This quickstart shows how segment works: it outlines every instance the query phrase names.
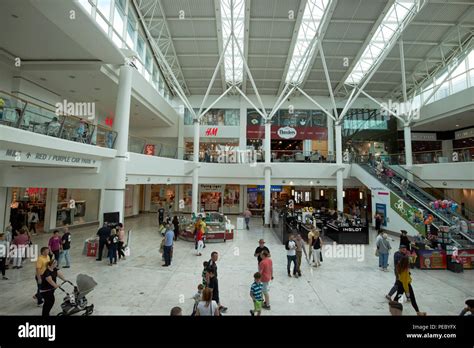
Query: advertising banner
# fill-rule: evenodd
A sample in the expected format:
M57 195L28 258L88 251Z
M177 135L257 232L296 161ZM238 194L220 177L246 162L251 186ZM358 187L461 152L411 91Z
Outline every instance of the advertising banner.
M299 127L281 126L271 125L271 138L274 139L308 140L327 140L327 128L314 126L308 127ZM247 128L247 139L264 139L265 130L264 126L254 125L248 125Z
M387 219L386 204L376 203L376 213L380 215L382 219L382 226L387 226Z
M146 143L145 148L144 154L152 156L156 155L155 154L155 145L153 144L147 144Z
M419 250L420 265L420 269L447 269L447 263L446 252L443 250Z
M423 221L423 213L418 209L408 204L399 197L392 192L390 192L390 205L392 209L396 212L406 221L417 230L420 234L425 235L425 227Z
M473 269L474 267L474 250L470 249L462 249L464 250L459 250L458 253L459 259L460 259L464 269Z

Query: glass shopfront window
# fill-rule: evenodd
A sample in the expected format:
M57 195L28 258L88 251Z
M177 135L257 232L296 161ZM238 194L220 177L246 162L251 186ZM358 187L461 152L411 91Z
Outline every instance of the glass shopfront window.
M77 225L94 222L98 221L100 194L100 190L86 189L73 189L61 188L58 190L57 205L57 210L56 227L60 227L66 225Z
M218 125L227 126L240 126L240 109L211 109L201 118L201 125L213 125L220 126ZM193 125L193 116L189 110L185 108L184 119L184 125ZM194 109L195 112L198 113L199 109Z
M224 189L223 206L223 212L224 214L229 213L240 213L240 186L238 185L226 185Z
M174 210L174 203L176 195L176 185L157 184L155 185L151 185L151 207L150 205L151 211L155 212L162 208L169 213Z
M36 231L42 231L44 226L44 222L46 206L47 188L22 188L16 187L11 189L12 194L10 198L10 220L13 230L19 230L26 225L33 234L35 230L31 231L30 218L32 213L36 213L38 216L38 220L35 226Z

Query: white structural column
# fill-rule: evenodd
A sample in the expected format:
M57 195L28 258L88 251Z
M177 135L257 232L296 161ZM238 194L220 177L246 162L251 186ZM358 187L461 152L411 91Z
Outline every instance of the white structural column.
M199 214L199 205L198 207L199 199L198 195L199 189L199 145L200 127L200 123L198 119L194 119L194 132L193 159L194 165L193 173L192 196L192 213Z
M0 231L4 232L5 228L8 224L9 220L9 215L7 218L7 210L9 213L10 209L11 198L8 194L8 190L9 191L7 187L0 187Z
M109 170L115 174L110 176L104 193L103 208L102 213L115 212L119 212L121 221L124 217L125 190L126 182L126 164L128 153L128 141L131 97L132 79L132 66L125 64L120 67L120 73L114 123L114 129L117 133L117 137L114 148L118 151L114 160L113 159ZM102 215L98 218L102 222Z
M264 143L265 161L264 177L265 179L264 204L264 217L265 225L268 226L270 225L270 216L271 194L271 120L266 120L265 127L265 139Z
M335 126L335 130L336 152L336 163L338 166L342 166L342 127L340 121L338 121ZM343 169L339 168L336 173L337 203L337 208L338 212L343 212Z
M328 137L327 135L328 149L328 159L334 158L334 121L332 118L328 117L326 117L327 119L327 129Z
M404 129L404 138L405 152L406 164L407 166L411 166L413 165L412 152L412 147L411 132L411 128L409 125L405 124Z

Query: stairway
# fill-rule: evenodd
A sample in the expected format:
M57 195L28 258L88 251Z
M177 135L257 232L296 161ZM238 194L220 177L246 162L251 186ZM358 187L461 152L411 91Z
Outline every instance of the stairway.
M394 174L393 178L389 178L384 175L378 178L376 169L368 164L361 164L359 166L398 196L404 200L408 204L415 208L427 211L433 216L433 221L430 229L438 230L442 226L449 226L452 232L451 237L453 244L460 248L474 247L474 235L473 231L461 232L458 225L453 219L454 216L460 221L465 221L470 226L469 222L464 219L460 214L450 212L450 213L435 209L429 204L437 199L421 188L413 182L413 174L407 171L402 166L384 166L384 169L390 168ZM403 192L401 182L404 178L409 178L409 185L406 196Z

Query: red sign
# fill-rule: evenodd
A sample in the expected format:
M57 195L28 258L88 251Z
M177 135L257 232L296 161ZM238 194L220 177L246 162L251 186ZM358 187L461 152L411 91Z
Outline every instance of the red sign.
M321 127L290 127L290 128L295 130L296 134L290 139L299 140L327 140L327 128ZM255 125L248 125L247 128L247 139L264 139L265 130L264 126ZM271 139L284 139L288 138L287 134L283 131L278 132L281 129L289 128L288 127L272 125L271 130ZM284 135L280 137L279 133Z
M218 128L216 127L212 128L207 128L205 132L205 136L217 136L218 130Z
M474 250L470 249L464 249L458 251L458 256L460 259L464 269L473 269L474 267Z
M420 265L420 269L447 269L447 261L446 252L443 250L419 250Z
M147 144L146 146L145 144L145 149L144 153L147 155L149 155L154 156L155 154L155 145L151 144Z

